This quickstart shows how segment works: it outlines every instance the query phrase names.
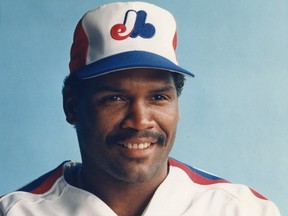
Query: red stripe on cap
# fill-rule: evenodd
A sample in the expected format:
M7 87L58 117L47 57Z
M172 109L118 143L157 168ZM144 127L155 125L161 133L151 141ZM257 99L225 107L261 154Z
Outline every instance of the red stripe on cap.
M50 189L60 176L62 176L63 172L63 166L60 167L51 175L40 185L36 188L31 191L31 193L36 194L42 194L46 192Z
M72 73L80 69L86 65L86 62L88 50L88 44L89 46L88 38L82 26L82 18L77 25L74 34L73 43L71 48L70 55L70 61L69 66L71 74Z
M172 46L173 44L174 52L176 50L177 46L177 39L178 41L177 35L177 31L176 31L174 36L173 39Z

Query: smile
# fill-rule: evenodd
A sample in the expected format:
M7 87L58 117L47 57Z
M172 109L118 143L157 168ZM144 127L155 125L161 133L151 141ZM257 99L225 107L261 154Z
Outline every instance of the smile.
M129 149L144 149L148 148L151 144L152 143L126 143L128 144L123 144L122 146Z

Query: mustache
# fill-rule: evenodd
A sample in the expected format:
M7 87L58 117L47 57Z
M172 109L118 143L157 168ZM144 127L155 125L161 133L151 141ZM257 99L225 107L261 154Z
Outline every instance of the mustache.
M165 135L160 133L147 130L143 131L138 131L126 130L128 131L123 131L108 135L106 139L106 143L111 147L116 143L121 142L123 142L128 139L135 138L149 138L156 139L158 145L163 146L165 145L165 141L166 137Z

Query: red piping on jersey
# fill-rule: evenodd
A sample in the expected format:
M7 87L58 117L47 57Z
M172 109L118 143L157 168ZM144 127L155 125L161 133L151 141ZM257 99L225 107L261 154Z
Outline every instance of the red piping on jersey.
M210 179L206 178L198 173L194 171L186 165L178 161L171 158L169 158L168 161L169 165L177 167L181 169L189 176L192 181L198 184L205 185L207 185L219 183L230 183L229 181L222 179L218 178L214 179ZM268 199L253 189L249 187L250 191L257 197L261 199L267 200Z
M36 188L29 192L36 194L42 194L48 191L53 185L57 180L59 177L63 175L63 166L60 167L54 172L41 184Z

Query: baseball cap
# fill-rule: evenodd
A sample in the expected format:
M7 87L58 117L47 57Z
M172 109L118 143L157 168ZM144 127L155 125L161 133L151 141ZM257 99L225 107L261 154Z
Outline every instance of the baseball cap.
M176 72L193 77L193 74L179 66L176 55L177 37L176 23L172 14L166 10L152 4L143 2L117 2L101 6L85 13L77 25L74 34L73 43L71 48L69 68L70 68L70 74L82 79L86 79L91 78L108 73L135 68L147 68L165 70Z

